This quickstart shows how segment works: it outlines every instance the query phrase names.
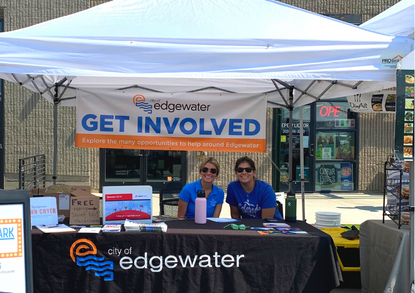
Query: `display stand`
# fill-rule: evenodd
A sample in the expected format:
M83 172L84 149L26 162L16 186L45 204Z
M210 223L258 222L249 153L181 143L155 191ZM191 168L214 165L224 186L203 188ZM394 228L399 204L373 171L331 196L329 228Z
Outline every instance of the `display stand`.
M29 190L0 190L0 270L0 292L27 293L33 293L33 276L32 253L31 222Z
M409 166L407 162L399 161L395 161L391 162L387 161L384 168L384 179L385 185L384 185L383 208L383 224L385 221L385 216L389 217L393 221L398 225L398 229L400 229L401 225L405 225L409 224L410 217L409 210L409 177L408 170Z

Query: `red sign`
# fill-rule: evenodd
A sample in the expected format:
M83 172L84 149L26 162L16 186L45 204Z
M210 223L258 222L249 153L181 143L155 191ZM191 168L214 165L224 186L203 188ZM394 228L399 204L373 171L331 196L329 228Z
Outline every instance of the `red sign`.
M347 177L345 176L350 176L352 172L350 167L343 167L341 170L341 175Z
M325 117L340 117L339 112L340 112L341 106L322 106L320 110L320 116Z

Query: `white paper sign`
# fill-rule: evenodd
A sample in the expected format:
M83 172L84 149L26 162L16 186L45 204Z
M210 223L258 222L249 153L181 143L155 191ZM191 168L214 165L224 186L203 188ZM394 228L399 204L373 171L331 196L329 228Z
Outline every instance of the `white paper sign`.
M69 210L69 205L70 195L68 194L60 194L59 197L59 210Z
M105 186L103 189L103 220L104 224L118 223L119 224L124 223L125 220L129 220L134 222L147 223L152 223L152 186L142 185L140 186Z
M25 265L24 244L25 242L23 230L23 205L19 204L6 204L4 205L0 205L0 272L0 292L9 292L26 293Z
M332 152L332 148L328 147L329 148L322 148L322 159L332 159L331 152Z
M58 224L57 210L56 197L30 197L31 217L31 226L42 225L54 225Z

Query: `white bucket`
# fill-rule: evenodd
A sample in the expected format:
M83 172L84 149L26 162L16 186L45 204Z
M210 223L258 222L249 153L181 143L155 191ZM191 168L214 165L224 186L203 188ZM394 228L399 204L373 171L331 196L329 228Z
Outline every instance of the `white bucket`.
M316 227L319 228L325 228L336 227L336 228L340 227L341 223L341 215L340 213L332 212L316 212Z

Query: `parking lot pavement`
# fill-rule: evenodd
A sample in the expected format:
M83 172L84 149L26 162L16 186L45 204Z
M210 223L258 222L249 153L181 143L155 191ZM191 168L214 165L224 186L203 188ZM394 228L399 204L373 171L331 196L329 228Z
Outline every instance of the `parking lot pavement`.
M316 212L336 212L341 214L340 219L342 225L347 224L360 224L369 219L382 219L383 211L383 195L379 194L312 194L308 196L305 194L305 215L306 221L310 224L316 224ZM301 197L297 196L297 219L302 220L303 218L302 201Z

